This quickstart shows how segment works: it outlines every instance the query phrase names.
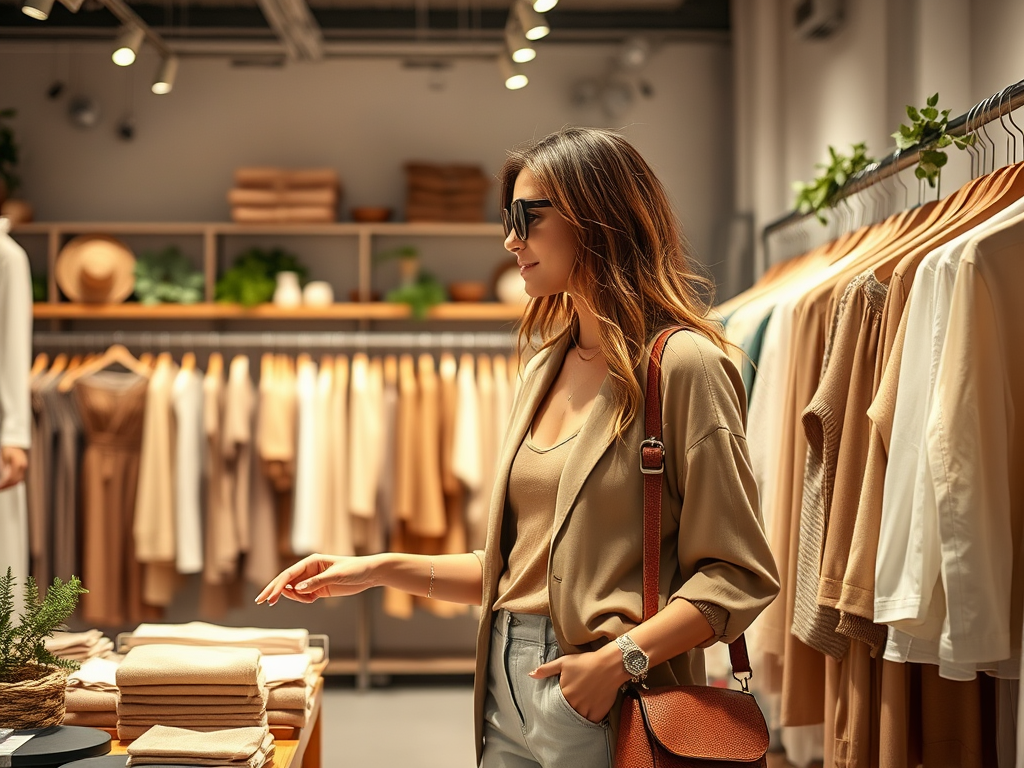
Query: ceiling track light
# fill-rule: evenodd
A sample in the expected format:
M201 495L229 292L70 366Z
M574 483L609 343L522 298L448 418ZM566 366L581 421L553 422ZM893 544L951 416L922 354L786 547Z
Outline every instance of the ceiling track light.
M526 37L515 16L510 16L505 28L505 39L509 54L515 63L525 63L533 60L536 56L536 51L531 43Z
M526 75L522 73L518 66L506 55L500 55L498 59L499 69L501 72L504 82L506 88L510 90L518 90L526 86L529 81Z
M174 82L178 68L179 58L173 54L162 58L156 77L152 84L151 89L154 94L162 95L170 92L173 88Z
M544 16L536 11L526 0L516 0L514 11L517 19L527 39L533 41L541 39L549 34L550 28Z
M540 13L545 13L557 6L558 0L533 0L533 9Z
M26 15L32 18L43 21L47 20L51 12L54 0L25 0L21 10Z
M112 59L115 64L124 67L129 66L135 62L137 54L145 38L144 30L140 27L133 25L125 25L116 39Z

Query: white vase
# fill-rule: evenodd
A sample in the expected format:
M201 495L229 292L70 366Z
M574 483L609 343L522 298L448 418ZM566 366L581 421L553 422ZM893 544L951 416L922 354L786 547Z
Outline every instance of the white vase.
M278 273L276 279L276 286L273 298L273 303L278 306L283 307L294 307L302 305L302 290L299 283L299 277L297 273L284 271Z
M309 306L328 306L333 303L334 299L333 289L329 282L323 281L312 281L307 284L303 290L303 304Z

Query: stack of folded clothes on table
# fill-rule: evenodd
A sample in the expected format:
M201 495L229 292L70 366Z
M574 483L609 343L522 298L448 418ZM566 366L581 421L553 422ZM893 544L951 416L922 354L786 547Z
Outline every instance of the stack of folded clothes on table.
M267 655L262 658L262 664L266 678L268 693L267 709L268 721L271 726L283 726L302 727L306 725L313 702L312 692L316 678L310 657L305 654L287 654L285 655Z
M112 654L109 658L93 658L84 662L80 668L69 675L66 685L66 710L64 724L92 727L113 728L117 723L117 695L116 672L121 657Z
M45 639L44 643L47 650L58 657L82 662L94 657L102 657L113 651L114 646L112 640L104 636L101 630L93 629L77 633L65 632L54 632L52 636Z
M254 648L212 647L155 644L135 647L128 652L116 672L118 693L117 712L117 730L119 739L136 739L153 726L159 724L199 731L211 731L231 728L267 726L267 692L260 651Z
M162 765L182 765L233 768L259 768L271 762L275 751L274 740L267 727L242 727L203 733L181 728L156 725L150 729L127 748L128 755L127 766Z
M479 166L458 165L436 165L424 163L407 163L406 168L408 189L406 204L406 219L411 222L485 222L485 206L489 183L488 178Z
M306 652L309 647L309 632L304 629L280 629L245 627L227 627L196 621L183 624L141 624L129 635L123 638L124 647L128 649L143 645L160 644L207 646L224 646L256 648L264 654L297 654Z
M289 170L277 168L238 168L234 175L235 187L228 192L228 200L232 209L232 220L239 223L326 223L336 221L341 192L341 186L338 174L333 168Z

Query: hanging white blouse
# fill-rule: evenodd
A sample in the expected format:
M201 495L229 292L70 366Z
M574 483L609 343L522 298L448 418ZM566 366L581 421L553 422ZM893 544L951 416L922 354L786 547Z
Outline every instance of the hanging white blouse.
M202 412L203 399L202 375L198 370L181 368L175 377L172 392L172 403L176 424L175 447L175 483L174 506L176 545L175 551L177 571L182 574L201 573L203 565L202 534L201 482L204 451Z
M298 432L296 458L296 475L291 540L293 553L302 556L316 552L320 545L320 488L319 475L320 469L316 456L316 441L318 414L317 387L318 365L307 356L300 356L297 365Z

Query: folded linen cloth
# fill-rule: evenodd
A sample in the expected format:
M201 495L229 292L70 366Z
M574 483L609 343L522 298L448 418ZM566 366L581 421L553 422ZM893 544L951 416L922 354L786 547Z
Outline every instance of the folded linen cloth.
M226 703L226 705L217 705L207 702L205 698L197 698L195 705L182 705L182 703L157 703L157 705L137 705L137 703L127 703L123 700L118 703L118 713L122 718L135 717L150 717L152 722L162 723L168 717L176 715L198 715L202 718L211 717L218 715L260 715L267 709L261 698L258 702L245 705L241 703Z
M117 732L119 740L136 740L153 728L154 725L119 725L117 727ZM210 733L225 730L238 730L234 727L228 727L216 725L197 725L183 726L179 724L173 726L166 726L187 730L194 733ZM177 758L172 764L178 764ZM166 758L163 762L167 763Z
M265 712L257 716L219 715L213 716L162 716L158 718L151 716L118 716L118 726L145 726L159 724L188 728L195 726L206 726L226 728L245 727L260 727L268 724L268 718Z
M140 685L122 686L120 692L122 699L125 695L134 696L152 696L184 698L215 696L225 696L249 698L257 698L263 695L265 688L254 685L250 686L240 685L175 685Z
M117 669L116 680L119 688L137 685L187 685L191 684L263 686L263 678L260 660L260 651L254 648L206 647L189 647L180 645L155 644L139 646L131 649Z
M267 738L256 753L246 760L224 761L216 758L212 759L177 756L173 758L158 756L137 755L128 757L126 766L167 765L168 759L173 759L176 765L207 766L211 768L259 768L270 763L275 753L275 746L272 735L268 734Z
M79 712L71 711L67 711L64 717L63 724L88 727L113 728L117 726L117 714L113 711L85 711Z
M266 678L267 685L271 687L297 681L305 681L312 673L312 661L309 655L303 653L293 654L267 655L261 661Z
M113 641L108 638L104 638L96 644L87 648L70 648L55 654L59 657L81 662L94 657L103 657L109 654L113 653L114 646Z
M113 691L103 691L77 687L68 687L65 694L66 712L115 712L117 708L117 693Z
M270 733L268 727L261 727L225 729L218 732L203 734L190 730L156 725L145 736L140 738L126 749L130 756L177 758L183 757L227 761L246 760L264 746Z
M267 710L304 710L312 697L312 687L302 683L292 683L268 689Z
M204 622L195 621L183 624L140 624L125 640L126 647L131 648L143 645L169 643L194 646L224 646L257 648L266 654L296 654L304 652L308 646L309 634L307 629L280 629L245 627L225 627Z
M279 726L304 727L307 723L307 716L308 714L306 710L269 710L267 713L269 726Z
M84 662L80 668L69 675L66 685L68 689L75 688L84 688L100 691L117 691L116 673L122 657L114 656L109 658L93 658Z
M46 649L52 653L56 654L69 648L86 647L91 647L103 639L103 632L98 629L93 629L78 633L57 631L43 641Z
M183 706L179 703L187 699L199 702L199 706L234 704L249 705L262 705L265 709L268 703L270 691L266 690L263 697L259 696L227 696L196 694L192 692L185 693L179 697L165 696L137 695L121 692L117 698L121 704L159 705Z

